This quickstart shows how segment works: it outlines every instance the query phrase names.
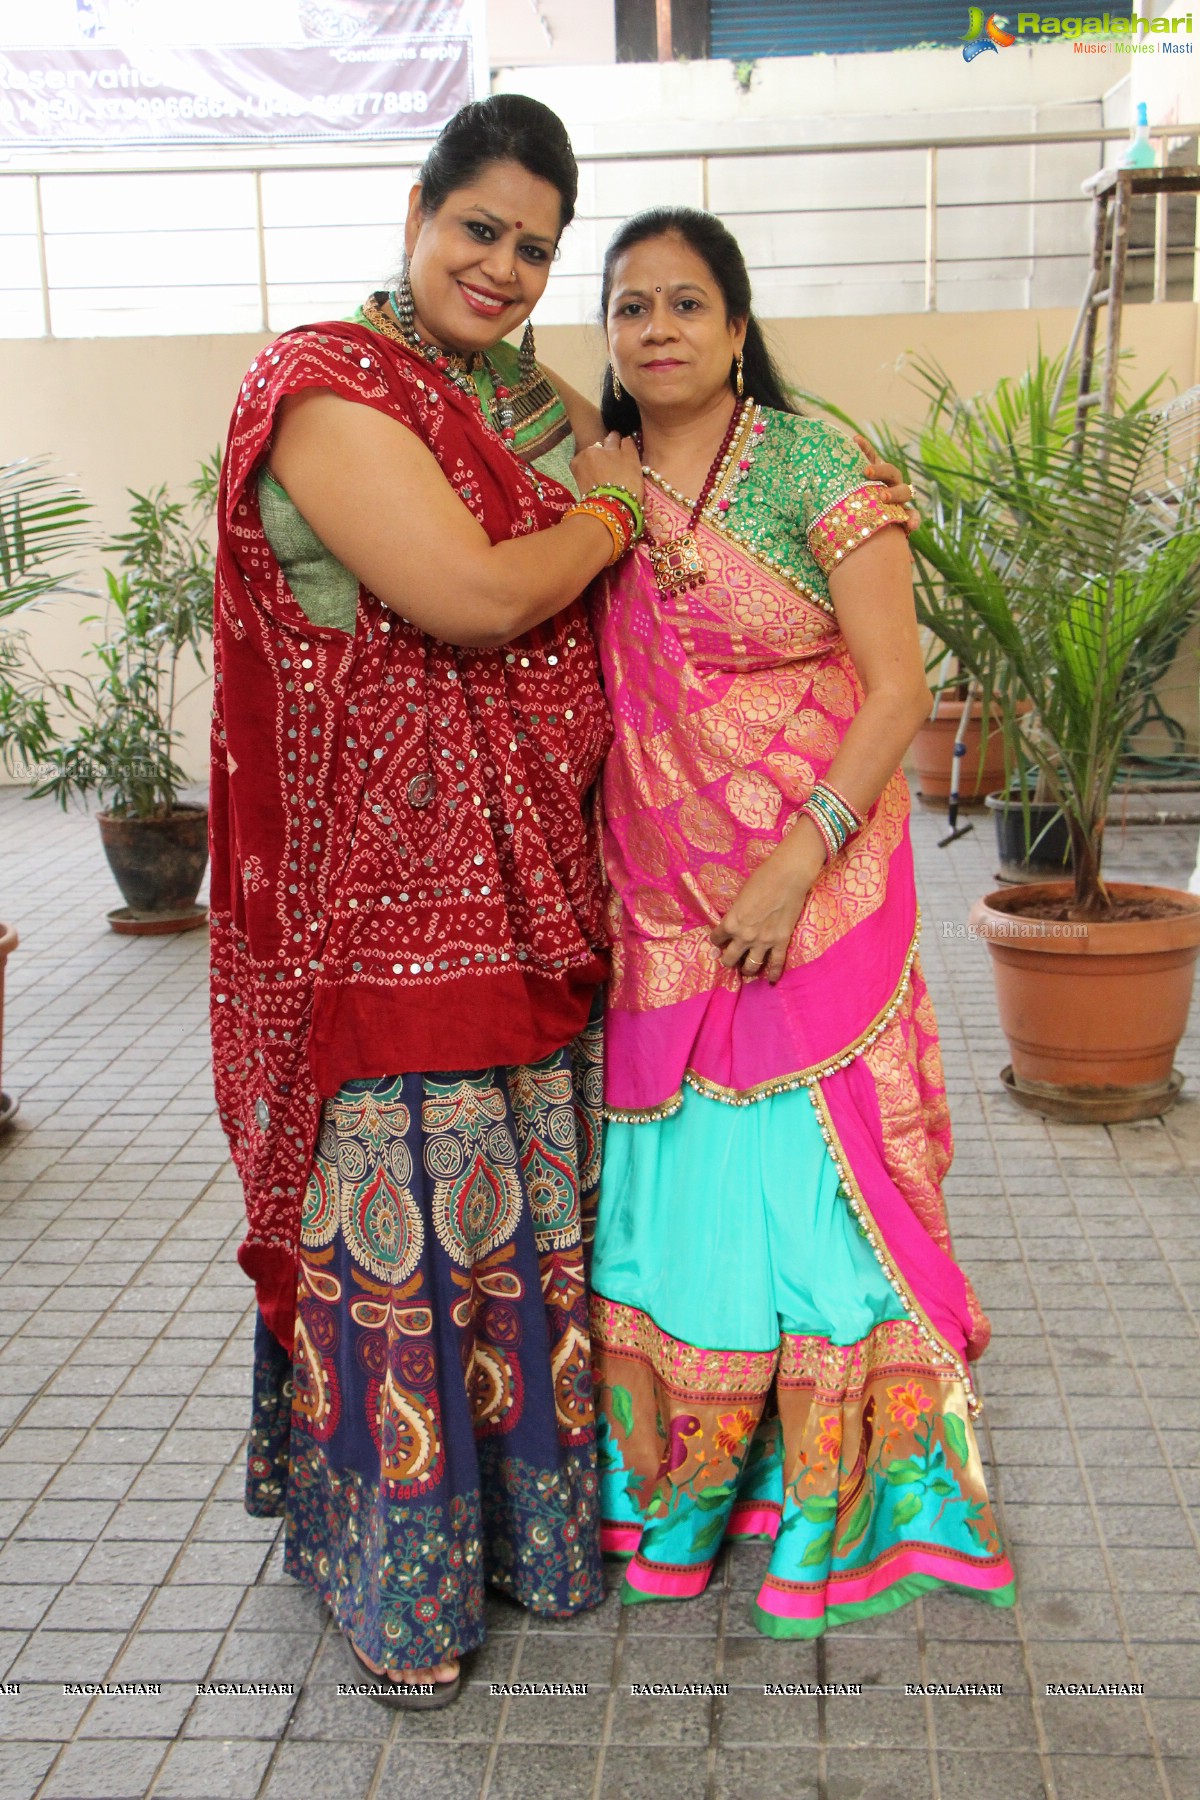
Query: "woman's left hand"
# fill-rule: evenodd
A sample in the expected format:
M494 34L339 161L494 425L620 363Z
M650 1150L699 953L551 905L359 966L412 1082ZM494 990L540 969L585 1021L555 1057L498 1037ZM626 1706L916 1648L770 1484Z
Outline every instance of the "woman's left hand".
M805 902L812 879L797 874L796 868L783 860L777 850L747 878L721 922L710 931L710 940L721 952L721 962L727 969L741 965L742 975L749 977L765 972L769 983L775 984L783 973L788 946Z
M889 499L905 507L907 515L907 529L910 534L918 528L922 517L912 503L913 491L910 485L904 481L900 470L893 465L880 461L872 446L866 438L856 435L854 441L867 459L866 477L871 480L883 482L887 488Z

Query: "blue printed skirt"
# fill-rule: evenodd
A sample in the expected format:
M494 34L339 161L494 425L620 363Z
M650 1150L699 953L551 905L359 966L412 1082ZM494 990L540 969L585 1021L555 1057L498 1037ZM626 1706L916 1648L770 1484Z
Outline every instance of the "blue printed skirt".
M430 1665L476 1648L484 1639L484 1591L488 1582L537 1613L560 1618L598 1606L603 1597L584 1239L594 1207L600 1166L601 1028L596 1019L573 1045L533 1065L350 1081L326 1104L303 1214L296 1335L291 1360L259 1320L246 1502L251 1514L286 1517L285 1568L317 1591L365 1657L392 1670Z

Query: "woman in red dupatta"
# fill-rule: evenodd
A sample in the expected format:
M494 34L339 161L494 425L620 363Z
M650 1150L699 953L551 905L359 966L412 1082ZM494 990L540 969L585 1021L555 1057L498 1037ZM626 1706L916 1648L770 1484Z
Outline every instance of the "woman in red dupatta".
M249 1227L239 1260L256 1283L260 1310L247 1498L252 1513L286 1516L285 1567L329 1603L359 1672L378 1677L381 1698L443 1705L458 1689L457 1658L482 1642L485 1581L546 1616L565 1617L601 1602L594 1429L582 1235L599 1163L599 1028L593 1005L606 969L597 841L583 805L611 735L580 592L615 551L605 519L570 508L564 406L525 344L520 357L499 341L531 312L576 199L576 168L561 121L534 100L502 95L464 109L441 135L414 190L407 231L408 273L393 296L375 295L354 321L288 331L254 359L237 402L222 479L212 786L213 1044L219 1108L246 1191ZM574 458L577 480L642 490L637 456L615 438Z
M605 260L604 302L612 363L605 422L645 433L646 537L617 570L601 579L594 619L616 734L603 777L604 853L611 888L614 962L606 1021L606 1135L593 1272L604 1548L627 1558L625 1601L684 1599L704 1589L723 1538L765 1536L773 1546L752 1616L773 1637L807 1637L941 1588L1011 1605L1014 1580L995 1525L971 1420L976 1403L966 1363L986 1346L988 1327L952 1254L940 1187L952 1149L935 1022L917 956L918 923L901 756L929 706L899 508L868 477L862 456L840 433L791 412L750 311L749 281L737 243L711 215L662 209L620 229Z

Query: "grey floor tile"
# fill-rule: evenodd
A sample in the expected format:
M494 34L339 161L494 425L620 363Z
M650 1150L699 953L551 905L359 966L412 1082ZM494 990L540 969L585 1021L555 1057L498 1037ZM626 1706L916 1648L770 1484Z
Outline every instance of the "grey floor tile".
M98 1583L112 1585L147 1580L157 1583L165 1577L179 1551L179 1546L172 1542L142 1542L106 1540L92 1547L75 1578L81 1584Z
M11 1628L32 1629L43 1619L61 1590L56 1586L38 1584L23 1585L9 1584L0 1591L0 1603L3 1607L4 1623Z
M611 1713L611 1735L613 1743L626 1746L675 1745L691 1747L708 1741L713 1715L713 1699L706 1697L686 1695L664 1697L649 1695L636 1697L618 1687ZM724 1703L727 1707L736 1696L731 1695Z
M619 1679L622 1685L656 1683L688 1683L711 1682L716 1679L717 1641L713 1639L694 1637L670 1637L654 1635L626 1639L621 1655Z
M294 1709L299 1688L297 1683L295 1694L206 1693L197 1697L185 1727L186 1735L209 1738L232 1738L274 1741L281 1736Z
M115 1800L142 1800L167 1747L159 1742L87 1740L77 1742L67 1747L46 1783L44 1792L48 1800Z
M789 1800L819 1800L817 1752L799 1748L781 1749L759 1747L723 1750L717 1762L715 1793L717 1800L747 1800L747 1796L777 1797L787 1796ZM698 1752L685 1753L688 1785L680 1791L691 1800L705 1800L707 1792L707 1762ZM655 1800L660 1790L630 1786L627 1800ZM846 1788L840 1800L857 1800L857 1793ZM660 1780L668 1776L668 1768L662 1768ZM639 1781L640 1770L632 1776L635 1784ZM921 1791L914 1789L911 1800Z
M174 1745L155 1789L156 1800L235 1800L251 1800L257 1795L273 1746L259 1741L206 1739L186 1739Z
M135 1738L141 1740L174 1740L194 1700L194 1690L191 1684L163 1682L159 1694L142 1694L98 1696L82 1722L79 1733L80 1738Z
M312 1666L318 1650L323 1626L316 1629L264 1632L233 1630L226 1636L213 1669L213 1680L229 1680L301 1683ZM182 1595L189 1590L185 1588L177 1591Z
M0 1791L7 1800L32 1800L59 1748L52 1742L14 1742L0 1743Z
M424 1746L415 1745L402 1738L389 1751L382 1777L376 1791L376 1800L477 1800L489 1754L484 1745L448 1745L439 1748L436 1758L431 1757ZM527 1782L530 1771L528 1754L515 1749L508 1753L514 1769L523 1764ZM509 1789L515 1800L527 1800L528 1786L518 1785ZM503 1790L497 1790L494 1780L491 1791L492 1800L499 1800ZM578 1789L556 1790L556 1795L574 1793ZM575 1758L576 1772L581 1766Z
M1155 1699L1151 1701L1150 1710L1161 1750L1166 1755L1200 1759L1200 1700L1195 1696L1200 1680L1193 1684L1192 1695L1185 1699Z
M599 1744L605 1722L609 1693L606 1686L591 1686L587 1694L557 1697L531 1695L510 1698L504 1726L503 1743L507 1746L518 1744L541 1747L550 1744L581 1746L581 1761L586 1747ZM559 1679L574 1681L576 1677L566 1674ZM530 1753L540 1755L540 1749Z
M540 1747L534 1761L529 1753L516 1746L505 1746L498 1755L489 1789L489 1800L527 1800L534 1782L537 1788L568 1800L592 1800L597 1752L586 1753L572 1747Z
M930 1791L930 1764L926 1752L911 1750L874 1751L844 1748L830 1748L827 1762L826 1791L829 1800L911 1800Z
M1058 1800L1162 1800L1163 1790L1156 1763L1150 1757L1136 1758L1125 1756L1075 1755L1052 1757L1051 1764ZM1191 1800L1184 1789L1184 1800Z
M1041 1760L1034 1754L1001 1754L985 1757L960 1751L947 1753L943 1751L937 1755L941 1800L1045 1800L1046 1791Z
M42 1585L69 1580L89 1554L89 1543L15 1539L9 1542L0 1553L0 1583L7 1585Z
M1200 1654L1194 1645L1178 1644L1140 1644L1136 1646L1137 1665L1151 1699L1193 1699L1200 1688Z
M1007 1692L997 1696L935 1697L931 1704L936 1740L940 1751L982 1752L988 1761L994 1755L1026 1751L1037 1742L1033 1705L1022 1695Z
M382 1744L387 1740L394 1720L386 1708L365 1698L337 1693L338 1683L351 1681L350 1670L339 1666L335 1675L331 1670L322 1676L313 1675L306 1681L290 1720L287 1741L335 1745L341 1743ZM456 1706L466 1704L465 1693Z
M106 1676L125 1639L125 1633L119 1630L53 1631L44 1628L35 1633L11 1670L12 1677L23 1681L82 1682L101 1680Z
M379 1749L369 1744L353 1743L314 1744L288 1741L280 1747L262 1800L295 1800L298 1794L335 1795L341 1800L366 1800L380 1757Z
M220 1631L161 1631L139 1630L129 1641L114 1672L114 1679L137 1681L164 1680L194 1682L205 1679L222 1640Z
M243 1600L244 1588L229 1584L172 1584L156 1590L143 1622L144 1630L165 1631L179 1629L195 1631L224 1630L230 1623Z

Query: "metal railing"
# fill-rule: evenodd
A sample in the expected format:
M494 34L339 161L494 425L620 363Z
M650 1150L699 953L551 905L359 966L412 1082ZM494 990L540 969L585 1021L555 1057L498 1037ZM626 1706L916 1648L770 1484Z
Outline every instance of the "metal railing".
M920 256L899 260L919 270L925 311L938 310L939 274L947 262L939 246L943 218L959 209L1028 207L1031 216L1049 206L1078 205L1082 215L1089 203L1076 185L1066 194L1035 194L1031 168L1029 193L954 201L939 196L939 181L947 157L954 153L985 150L1039 150L1094 144L1099 160L1103 144L1128 137L1126 129L1095 126L1068 131L882 139L833 142L583 151L577 155L581 170L615 164L695 163L695 203L709 211L714 165L763 159L861 158L867 156L922 157L924 164L923 231ZM51 164L0 169L0 181L31 183L44 337L56 336L45 198L46 184L84 179L111 181L127 177L240 175L252 179L260 329L272 331L271 292L269 241L272 226L266 215L263 179L281 174L348 175L415 170L429 145L406 139L394 155L360 160L179 161L168 166L129 162L85 167ZM883 209L887 202L859 205L847 180L845 207L736 207L736 217L790 217L837 212L838 217ZM1167 283L1166 198L1156 201L1153 250L1141 254L1153 257L1153 298L1165 299ZM983 258L1000 268L1006 261L1043 264L1057 257L1086 260L1085 250L1052 251L1030 248L1014 255ZM1161 143L1200 137L1200 124L1157 126L1150 135ZM821 267L820 262L779 264L750 264L753 273ZM580 211L576 222L616 222L617 215ZM1200 234L1197 230L1195 295L1200 299ZM872 267L872 263L847 260L839 269ZM889 210L915 211L919 208L902 202ZM876 266L898 261L880 257ZM313 222L332 228L334 220Z

